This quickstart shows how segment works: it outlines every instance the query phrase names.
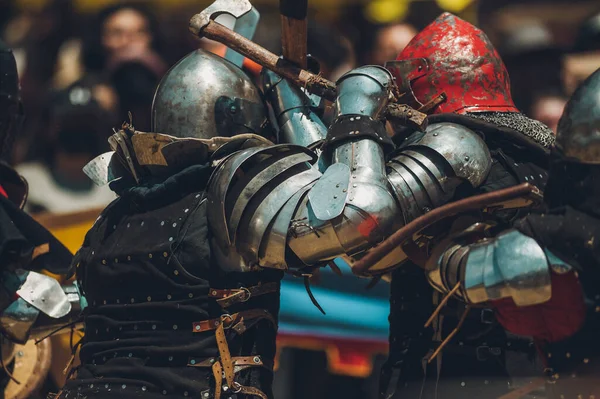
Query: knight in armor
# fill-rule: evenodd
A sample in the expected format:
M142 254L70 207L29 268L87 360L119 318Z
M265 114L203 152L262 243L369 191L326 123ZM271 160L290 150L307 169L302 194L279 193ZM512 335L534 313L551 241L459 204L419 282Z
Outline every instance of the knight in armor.
M394 138L399 152L388 164L390 181L397 188L398 198L405 198L404 220L409 221L445 203L527 182L543 189L547 178L547 158L554 140L552 133L546 126L525 116L516 109L511 98L509 76L500 57L484 33L474 26L448 13L444 13L419 33L400 54L396 60L385 65L394 75L401 92L405 93L401 101L430 114L427 132L399 131ZM451 218L424 231L420 246L403 248L410 260L392 272L390 322L390 354L382 373L380 388L381 398L427 398L500 397L518 386L521 376L528 382L543 366L536 360L536 350L531 340L506 333L496 318L492 308L482 306L467 313L463 302L451 298L433 320L428 320L443 300L445 294L434 289L423 272L428 260L435 257L428 248L451 235L458 226L470 225L483 220L481 214L476 213L460 218ZM502 212L487 218L496 226L509 226L519 214L514 212ZM451 184L438 177L448 169L460 178ZM455 335L439 354L435 352L450 335ZM444 281L452 290L457 281ZM462 328L456 333L455 329L462 318Z
M27 196L27 184L9 164L13 141L19 132L23 114L20 98L16 62L11 50L0 41L0 257L1 261L0 278L0 348L1 352L0 383L0 398L35 397L44 383L49 370L51 353L48 341L43 341L36 347L34 339L42 338L57 328L76 319L79 313L79 297L76 287L72 285L61 286L58 281L42 272L46 271L61 275L68 275L72 257L71 253L44 228L22 210ZM28 365L36 366L28 369Z
M101 214L74 260L78 279L88 304L85 317L85 337L80 351L81 365L60 394L60 398L146 397L271 398L272 368L274 362L280 283L284 271L305 277L340 256L353 261L409 221L461 193L470 194L495 183L516 184L519 180L494 155L483 134L456 123L439 123L423 133L415 133L397 152L385 129L385 111L397 92L392 74L385 68L367 65L348 72L338 80L333 124L326 128L319 116L318 99L269 71L264 71L264 96L272 108L276 120L269 124L262 93L235 64L199 49L185 57L169 71L157 88L152 111L152 133L138 132L128 123L108 140L114 151L100 156L86 167L86 173L99 183L107 183L120 197ZM513 163L530 161L516 157L526 144L544 154L547 150L523 133L513 131L493 138L500 142L520 140ZM389 270L409 256L401 251L377 264L377 271ZM425 285L423 295L432 290Z
M462 285L457 298L471 304L486 301L492 305L497 315L497 319L507 330L520 335L532 336L542 355L545 368L547 397L553 399L600 398L600 347L597 334L600 328L600 294L599 249L597 238L599 231L598 196L600 188L600 155L597 133L600 126L600 70L597 70L577 89L568 103L559 124L556 147L552 154L552 161L544 198L549 210L542 214L531 214L515 223L514 227L494 236L474 236L467 240L456 238L442 246L438 260L429 268L435 274L456 273L457 264L462 271L454 278ZM536 304L525 307L533 298Z

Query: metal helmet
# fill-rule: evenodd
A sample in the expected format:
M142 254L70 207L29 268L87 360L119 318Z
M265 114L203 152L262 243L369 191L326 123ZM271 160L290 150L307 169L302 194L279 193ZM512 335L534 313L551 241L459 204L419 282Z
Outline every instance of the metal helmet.
M20 126L23 119L23 113L20 99L19 84L16 62L12 51L0 40L0 158L5 159L9 158L12 148L12 144L16 135L20 129Z
M204 50L196 50L185 57L170 69L160 82L156 91L152 107L152 131L180 137L189 137L207 139L217 136L228 137L244 133L264 134L267 127L267 112L260 90L243 71L232 63L218 56Z
M503 112L519 112L515 106L511 97L509 76L501 58L483 31L469 23L449 13L444 13L417 34L399 55L396 61L386 62L386 67L392 72L400 89L405 95L403 101L416 108L424 107L430 113L467 113L492 111Z
M600 69L598 69L579 86L568 102L558 125L556 141L556 147L562 155L568 159L587 164L600 164Z

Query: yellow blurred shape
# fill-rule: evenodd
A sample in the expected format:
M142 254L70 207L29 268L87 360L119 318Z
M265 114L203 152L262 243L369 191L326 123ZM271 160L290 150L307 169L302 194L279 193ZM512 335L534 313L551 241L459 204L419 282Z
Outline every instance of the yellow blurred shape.
M367 5L365 11L366 16L370 21L381 24L388 23L400 20L405 17L408 11L410 3L410 0L374 0Z
M436 0L437 4L443 9L450 12L457 13L462 11L474 1L472 0Z

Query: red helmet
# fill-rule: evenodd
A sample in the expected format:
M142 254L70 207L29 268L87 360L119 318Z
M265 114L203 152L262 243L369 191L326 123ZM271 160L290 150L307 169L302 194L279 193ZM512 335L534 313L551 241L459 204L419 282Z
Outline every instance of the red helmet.
M494 111L503 112L519 112L515 106L511 97L509 76L501 58L487 37L482 31L471 24L449 13L444 13L419 33L398 56L397 60L386 63L386 67L392 72L401 91L404 95L401 101L429 113L458 113Z

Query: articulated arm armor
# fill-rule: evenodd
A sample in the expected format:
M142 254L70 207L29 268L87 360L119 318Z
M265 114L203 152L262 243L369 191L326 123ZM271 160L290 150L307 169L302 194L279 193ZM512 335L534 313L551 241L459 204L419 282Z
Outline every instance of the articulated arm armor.
M463 243L460 235L454 239L450 245L444 243L443 252L437 251L428 268L428 278L432 286L443 293L447 293L460 282L461 287L457 293L458 297L468 303L476 304L503 298L512 298L517 306L528 306L546 302L550 299L551 293L550 269L560 274L571 270L571 266L562 261L547 249L540 246L534 239L515 230L510 230L490 239L484 239L473 244Z
M250 271L256 266L283 269L317 265L340 256L355 256L377 244L407 222L448 200L458 185L465 181L476 187L484 181L491 165L491 158L485 143L473 132L461 126L447 123L430 126L423 136L405 147L386 165L384 155L394 149L380 117L391 97L392 77L384 68L369 66L356 69L343 76L338 83L335 119L324 137L322 124L310 110L305 94L285 81L278 80L274 90L271 78L271 102L281 124L280 139L288 144L252 148L237 152L222 160L209 183L208 198L214 211L210 213L209 220L214 236L213 248L225 269L231 271ZM305 146L324 138L320 159ZM384 259L391 266L403 260L399 253ZM322 174L316 164L319 160L325 169ZM286 94L278 97L274 92Z

